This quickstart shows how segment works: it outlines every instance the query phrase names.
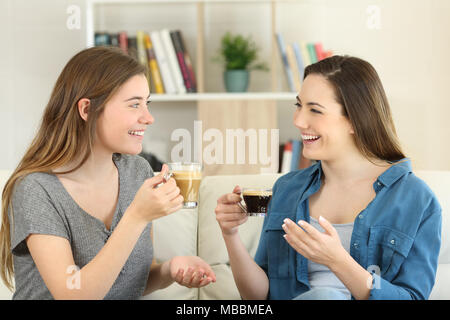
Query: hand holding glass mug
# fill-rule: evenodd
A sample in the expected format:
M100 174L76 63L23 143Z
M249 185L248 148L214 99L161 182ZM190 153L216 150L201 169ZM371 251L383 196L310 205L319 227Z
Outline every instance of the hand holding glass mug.
M235 186L232 193L225 194L218 199L215 211L216 217L223 234L228 235L235 234L238 230L238 226L246 222L249 216L254 216L265 217L268 212L268 206L272 196L272 188L245 188L241 189L239 186ZM243 200L244 204L241 203Z
M224 194L218 199L216 209L215 208L216 219L222 231L222 235L232 235L237 234L238 226L246 222L248 218L245 209L241 206L240 202L242 201L241 194L241 189L239 186L235 186L232 193Z
M145 181L137 192L130 206L132 209L133 215L142 220L149 222L161 217L175 212L182 208L183 198L180 194L180 190L177 186L174 179L170 179L168 175L169 169L167 165L163 165L161 173Z

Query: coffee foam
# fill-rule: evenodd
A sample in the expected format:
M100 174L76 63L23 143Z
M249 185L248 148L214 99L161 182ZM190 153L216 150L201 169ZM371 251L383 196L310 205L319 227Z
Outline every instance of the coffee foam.
M173 171L174 177L177 180L201 180L202 176L201 172L191 171Z
M247 190L243 192L243 196L261 196L265 197L270 196L272 195L272 191L260 190Z

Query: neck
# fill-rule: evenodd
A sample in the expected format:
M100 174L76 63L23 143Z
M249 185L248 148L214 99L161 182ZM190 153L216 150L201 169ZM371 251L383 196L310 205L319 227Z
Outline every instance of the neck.
M352 183L359 180L373 179L377 177L390 166L387 162L380 160L376 160L370 161L359 152L357 153L350 153L337 159L331 160L324 160L321 162L324 175L328 183L337 183L339 184Z
M81 167L70 173L63 175L64 177L75 180L83 182L99 182L104 181L110 179L115 172L116 168L114 163L112 159L113 154L110 152L105 152L94 148L92 152L89 156L87 160L83 163ZM54 171L55 173L67 171L75 167L80 163L82 159L78 158L70 163Z

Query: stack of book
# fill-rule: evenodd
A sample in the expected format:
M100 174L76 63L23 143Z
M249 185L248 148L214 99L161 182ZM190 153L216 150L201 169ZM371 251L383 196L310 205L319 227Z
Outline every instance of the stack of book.
M324 51L322 44L320 42L316 43L297 42L285 45L284 39L281 34L277 33L276 36L279 50L282 60L290 91L299 93L303 79L305 67L333 55L332 50Z
M95 46L116 46L132 56L145 66L147 75L152 93L163 94L180 94L196 92L196 79L191 60L185 45L181 30L170 31L167 29L149 32L138 31L136 36L130 36L125 32L114 33L100 32L95 32Z
M280 145L280 160L279 158L280 167L278 172L284 174L293 171L306 168L310 166L314 162L304 157L302 154L303 145L301 140L291 140L283 144Z

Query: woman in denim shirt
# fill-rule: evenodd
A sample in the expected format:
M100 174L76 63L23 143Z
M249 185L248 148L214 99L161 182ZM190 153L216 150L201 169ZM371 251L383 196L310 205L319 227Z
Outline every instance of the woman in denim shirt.
M319 161L309 168L288 173L277 180L273 188L273 196L265 219L258 249L253 260L239 238L238 226L248 220L238 207L240 189L237 185L232 193L223 195L218 201L216 216L226 244L235 281L243 299L374 299L427 299L434 285L441 240L441 207L430 188L412 172L410 160L405 157L399 144L385 92L375 69L366 61L350 56L333 56L307 67L303 84L297 99L294 124L300 131L303 141L303 157ZM312 266L321 271L312 275ZM326 285L312 285L312 280ZM351 232L337 232L343 228Z

